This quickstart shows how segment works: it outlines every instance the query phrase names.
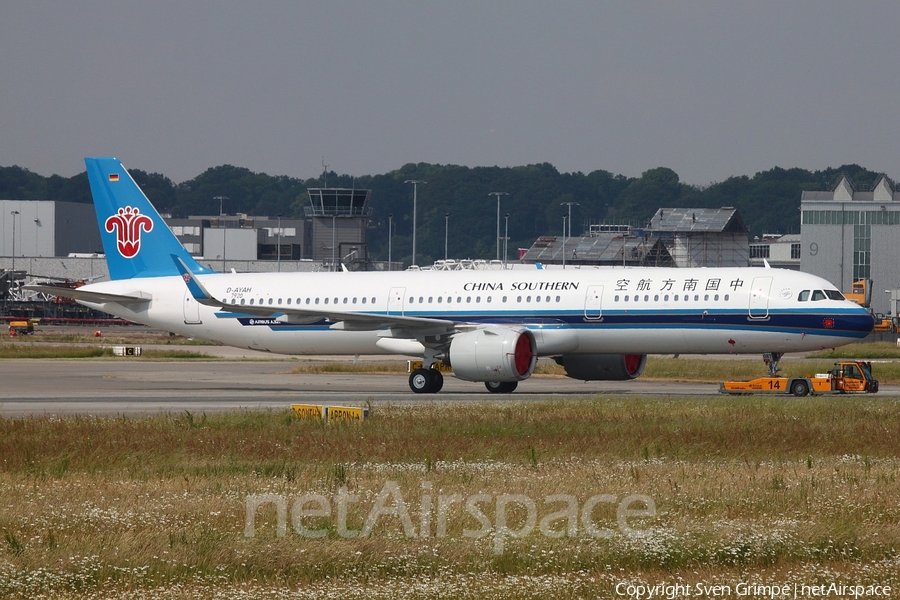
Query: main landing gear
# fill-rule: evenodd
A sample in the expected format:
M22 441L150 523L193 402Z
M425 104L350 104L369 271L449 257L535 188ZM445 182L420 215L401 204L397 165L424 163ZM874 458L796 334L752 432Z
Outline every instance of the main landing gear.
M410 374L409 381L409 386L412 391L416 393L438 393L442 388L444 380L442 373L435 369L420 368L415 370Z

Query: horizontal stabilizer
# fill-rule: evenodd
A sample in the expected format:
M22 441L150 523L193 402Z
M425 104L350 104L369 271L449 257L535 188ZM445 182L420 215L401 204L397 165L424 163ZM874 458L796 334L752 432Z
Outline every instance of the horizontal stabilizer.
M102 304L106 303L135 304L146 303L151 300L151 296L144 292L136 292L133 294L117 294L85 290L80 288L71 288L63 286L59 286L40 284L24 285L24 289L56 296L68 298L79 301Z

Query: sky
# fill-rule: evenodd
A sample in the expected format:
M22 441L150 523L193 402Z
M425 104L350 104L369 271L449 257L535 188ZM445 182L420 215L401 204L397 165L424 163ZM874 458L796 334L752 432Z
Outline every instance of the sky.
M686 184L702 185L777 167L817 170L852 163L898 178L900 139L900 3L893 1L622 1L456 0L452 2L275 0L80 0L76 2L9 0L0 11L0 166L18 165L40 174L71 176L84 171L83 156L113 155L130 167L162 173L178 183L226 163L273 175L314 178L324 169L354 176L381 174L418 162L475 166L513 166L549 162L562 172L603 170L632 177L657 167L671 167Z

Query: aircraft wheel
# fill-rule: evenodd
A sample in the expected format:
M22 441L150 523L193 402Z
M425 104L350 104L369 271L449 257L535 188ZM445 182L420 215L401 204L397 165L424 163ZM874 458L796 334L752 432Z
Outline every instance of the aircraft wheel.
M444 383L444 379L443 374L439 371L435 369L430 369L432 378L432 383L430 391L431 393L435 393L439 392L442 388Z
M806 381L802 380L798 380L793 383L791 387L791 391L794 396L801 397L806 396L809 392L809 386Z
M442 373L435 369L426 369L422 368L416 370L410 375L409 384L411 390L416 393L437 393L442 389L444 381Z
M514 391L517 387L518 382L512 381L514 382L485 382L485 386L488 391L492 393L510 393Z

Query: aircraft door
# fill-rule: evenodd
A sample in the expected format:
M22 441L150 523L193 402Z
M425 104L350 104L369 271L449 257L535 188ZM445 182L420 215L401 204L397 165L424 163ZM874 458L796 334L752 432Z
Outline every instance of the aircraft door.
M589 285L586 292L585 298L584 315L586 320L601 320L602 316L602 298L604 286L600 285Z
M768 319L769 299L770 289L773 281L773 277L755 277L752 282L749 306L749 317L752 319Z
M391 288L388 303L387 311L389 315L397 315L402 316L404 308L405 287L395 287L395 288Z
M183 315L185 324L201 324L202 322L200 316L200 305L192 296L189 290L186 289L183 302Z

